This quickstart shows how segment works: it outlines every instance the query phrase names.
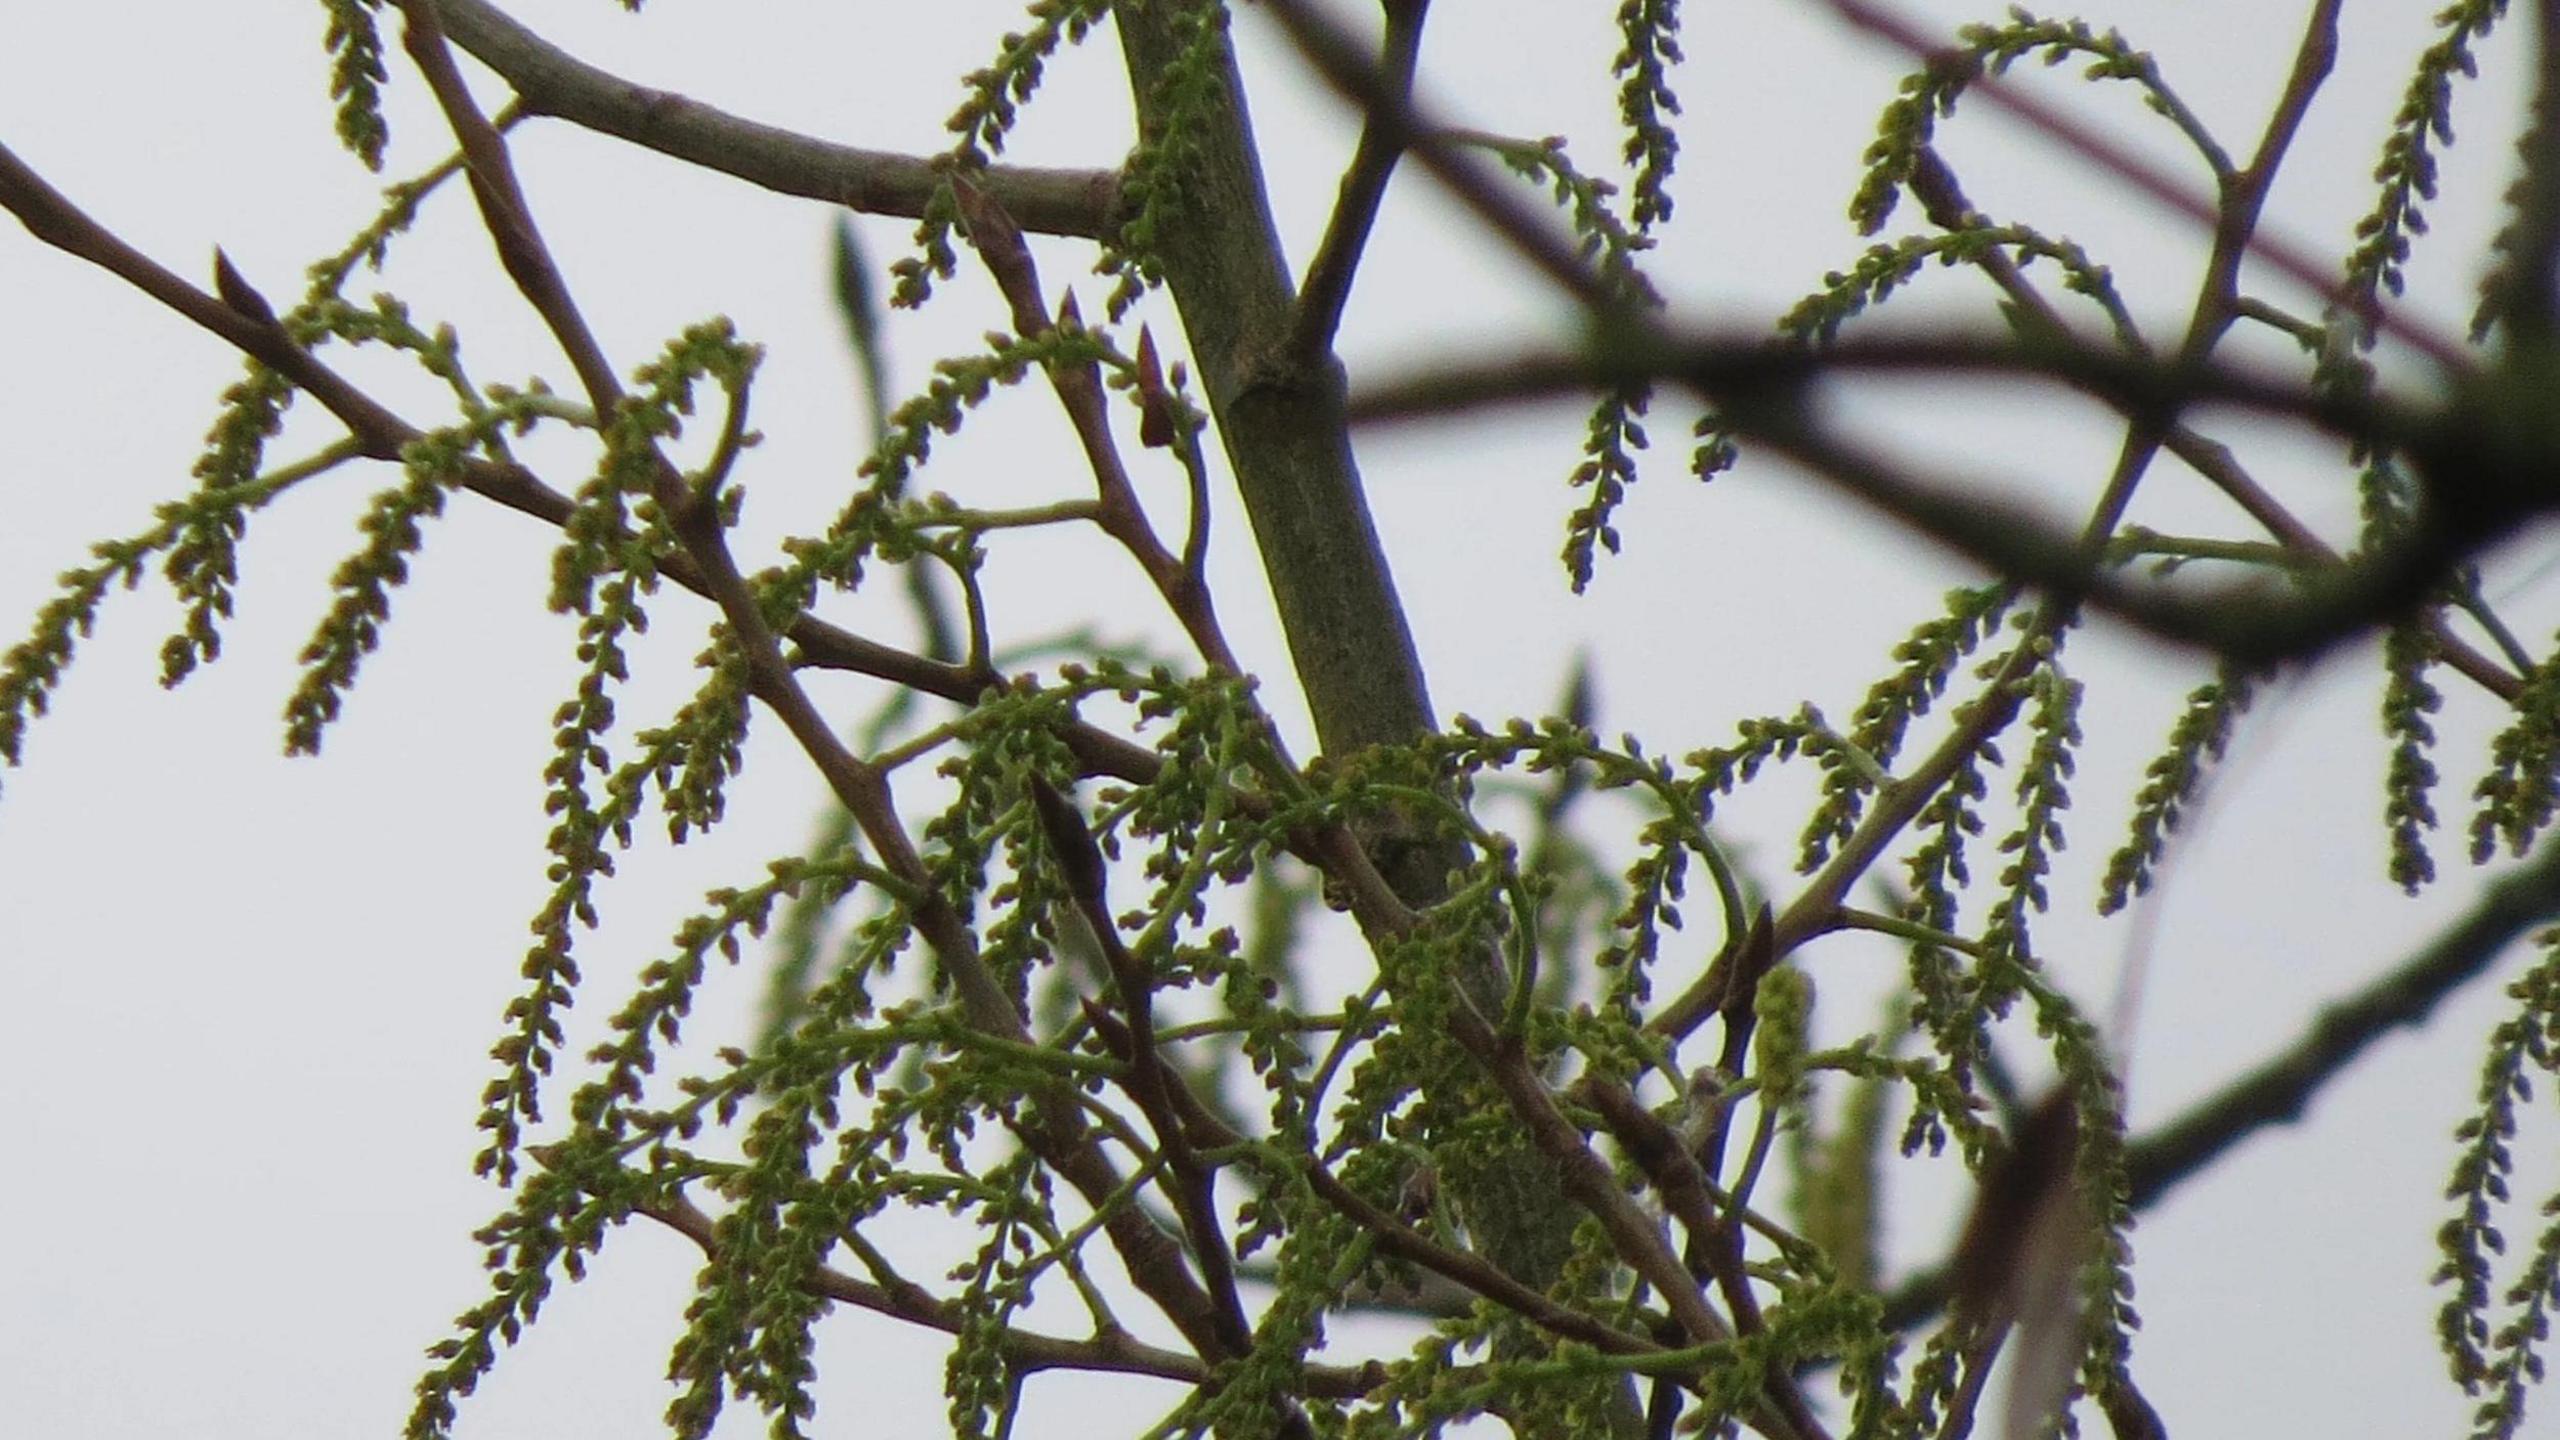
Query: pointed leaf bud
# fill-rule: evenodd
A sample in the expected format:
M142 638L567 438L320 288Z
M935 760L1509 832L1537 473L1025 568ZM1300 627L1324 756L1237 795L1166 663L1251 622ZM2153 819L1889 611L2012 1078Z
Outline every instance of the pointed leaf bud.
M279 322L270 305L229 260L218 246L215 251L215 282L217 295L227 307L243 317L265 326L274 326Z
M1167 386L1150 330L1142 324L1136 354L1137 386L1141 406L1140 440L1147 448L1164 448L1173 445L1177 434L1175 400Z

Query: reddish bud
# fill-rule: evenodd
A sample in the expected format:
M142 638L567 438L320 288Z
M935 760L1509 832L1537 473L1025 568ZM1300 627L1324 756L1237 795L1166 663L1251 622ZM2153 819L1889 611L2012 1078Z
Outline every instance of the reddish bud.
M1137 370L1137 389L1141 404L1140 440L1147 448L1166 448L1175 442L1177 412L1172 392L1168 387L1150 331L1142 324L1135 361Z
M218 246L215 252L215 291L225 305L236 313L261 325L272 326L278 323L271 306L234 266Z

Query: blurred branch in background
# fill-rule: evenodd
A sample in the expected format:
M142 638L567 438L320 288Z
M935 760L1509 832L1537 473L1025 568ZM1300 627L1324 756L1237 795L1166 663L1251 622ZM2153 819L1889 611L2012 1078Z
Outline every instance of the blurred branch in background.
M1966 1436L2005 1352L2018 1437L2085 1408L2127 1440L2167 1429L2135 1374L2134 1213L2313 1099L2392 1028L2417 1023L2560 909L2560 662L2488 602L2499 547L2560 507L2549 263L2560 238L2560 75L2549 16L2492 283L2468 344L2397 299L2456 89L2500 7L2446 9L2395 120L2374 210L2339 265L2270 232L2266 207L2335 65L2343 5L2310 4L2261 132L2231 147L2121 33L2019 12L1940 42L1871 0L1828 9L1908 57L1850 204L1867 248L1763 329L1701 329L1647 268L1674 215L1684 35L1674 0L1628 0L1609 20L1612 166L1588 170L1567 138L1505 135L1510 97L1451 88L1490 115L1442 113L1422 0L1389 0L1356 32L1303 0L1255 6L1359 115L1325 214L1280 215L1223 2L1036 0L962 84L941 154L890 154L776 129L596 70L479 0L325 0L341 139L380 166L390 16L459 153L413 179L281 310L219 254L210 294L157 265L0 149L0 201L38 240L117 276L248 358L184 494L72 572L0 669L0 757L12 762L109 592L158 570L187 612L162 652L170 684L218 656L249 515L365 459L389 468L302 659L287 746L316 752L450 494L494 500L556 531L548 601L577 637L544 777L547 887L481 1100L489 1286L431 1354L408 1434L443 1437L505 1348L632 1217L683 1235L703 1261L672 1317L670 1429L694 1440L743 1400L793 1436L817 1409L818 1325L838 1304L950 1337L944 1386L955 1433L1013 1434L1032 1374L1069 1369L1165 1380L1143 1434L1423 1436L1488 1417L1525 1436ZM1658 399L1694 403L1697 474L1782 460L1956 555L1966 582L1912 624L1854 708L1710 716L1682 734L1602 740L1593 669L1578 662L1550 716L1442 720L1359 465L1355 426L1516 410L1565 395L1589 400L1559 580L1579 592L1619 541ZM2095 908L2120 912L2148 889L2268 677L2379 639L2388 882L2430 883L2446 669L2497 707L2467 827L2474 861L2519 860L2431 942L2150 1136L2125 1134L2123 1056L2056 974L2055 879L2085 740L2129 683L2075 642L2097 614L2212 661L2135 790ZM545 115L826 206L916 221L890 303L980 284L1002 322L899 396L871 264L839 214L831 270L869 446L829 511L758 555L732 529L760 473L749 415L765 352L723 317L690 324L636 363L588 321L614 299L552 250L512 130ZM2549 954L2510 987L2452 1177L2439 1338L2487 1436L2518 1434L2560 1268L2560 1231L2503 1262L2518 1096L2555 1063L2560 966ZM1477 232L1574 305L1574 332L1487 356L1462 335L1409 374L1351 389L1337 350L1407 159L1430 174ZM1936 137L1980 100L2191 226L2202 264L2182 329L2158 338L2078 241L1977 211ZM721 825L757 714L778 722L829 818L745 883L720 886L627 981L585 974L606 881L653 817L677 843ZM1911 381L2079 403L2111 444L2090 489L2077 514L1997 503L1980 482L1855 438L1859 407ZM455 188L552 348L571 383L482 384L402 300L342 293ZM1051 64L1109 32L1139 146L1110 170L1040 170L999 162ZM1951 1143L1973 1176L1974 1220L1946 1262L1885 1278L1886 1177ZM2355 539L2323 537L2220 436L2236 414L2274 422L2342 454L2361 509ZM936 445L1027 389L1055 401L1059 449L985 487L926 488L926 470L988 463ZM2006 72L2033 57L2130 89L2206 175L2198 186ZM664 580L706 601L689 696L652 727L623 715ZM1980 276L2003 329L1849 334L1932 264ZM1789 877L1761 876L1718 807L1782 766L1810 772ZM1848 933L1904 962L1887 1002L1817 1027L1815 977ZM770 930L764 1013L750 1046L698 1034L695 1003ZM451 413L413 421L321 355L370 345L418 367ZM1250 674L1222 618L1268 601L1289 670ZM1110 296L1087 312L1029 236L1088 242ZM299 460L265 458L300 393L347 433ZM991 586L991 548L1029 532L1082 558ZM1233 492L1261 575L1212 569L1214 508ZM2135 500L2185 484L2223 524L2134 525ZM1350 1303L1414 1317L1382 1347L1326 1331ZM581 991L627 987L582 1054L563 1019ZM891 686L860 718L812 688L834 670ZM2222 358L2243 326L2283 337L2283 363ZM494 70L513 100L485 115L456 52ZM2308 291L2316 316L2244 289L2261 272ZM1310 716L1320 754L1296 754L1271 701ZM857 633L844 616L888 614L914 648ZM898 571L893 612L842 599ZM1145 614L1096 613L1124 574ZM1321 237L1293 274L1282 223ZM1926 226L1887 233L1904 194Z

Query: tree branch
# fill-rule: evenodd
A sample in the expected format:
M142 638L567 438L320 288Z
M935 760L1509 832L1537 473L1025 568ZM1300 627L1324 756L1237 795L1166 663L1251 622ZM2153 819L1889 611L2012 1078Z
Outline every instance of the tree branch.
M1045 1335L1014 1325L1003 1327L998 1343L1010 1365L1025 1374L1054 1369L1147 1375L1193 1385L1213 1384L1212 1368L1193 1355L1146 1344L1121 1331L1105 1331L1086 1341ZM956 1336L976 1322L970 1310L911 1285L892 1286L869 1282L824 1265L813 1267L809 1288L827 1299ZM1357 1398L1375 1389L1385 1378L1383 1367L1373 1361L1359 1366L1305 1365L1298 1379L1306 1394L1327 1398ZM637 1212L692 1241L708 1259L717 1262L721 1249L713 1216L681 1196L671 1202L643 1204Z
M2030 129L2071 150L2137 192L2210 231L2219 231L2235 214L2224 197L2207 198L2197 194L2096 127L1994 75L1985 74L1970 88L1990 103L2019 117ZM2312 257L2290 243L2259 232L2253 205L2246 217L2244 246L2248 254L2331 303L2343 303L2336 265ZM1932 42L1918 27L1876 0L1825 0L1846 23L1890 43L1923 64L1940 64L1948 52ZM2390 333L2457 376L2475 369L2475 357L2458 343L2400 309L2383 304L2377 296L2367 319L2377 333ZM2280 108L2278 125L2268 131L2271 142L2285 132Z
M721 506L707 487L697 492L652 443L649 451L657 500L684 548L701 568L749 670L751 691L781 719L887 869L915 887L921 899L907 907L911 922L933 952L973 1025L1000 1038L1032 1043L1025 1016L982 957L967 921L931 884L930 875L898 815L885 774L845 746L799 684L763 615L761 602L730 556ZM407 48L429 80L471 162L475 191L509 272L577 365L602 420L609 420L621 399L618 379L593 342L534 226L502 138L481 115L452 64L438 21L440 0L402 0ZM1097 1208L1108 1208L1104 1226L1134 1283L1204 1356L1224 1349L1218 1309L1182 1264L1180 1248L1145 1213L1109 1202L1123 1187L1117 1168L1094 1141L1072 1100L1046 1096L1016 1128L1023 1140Z
M2343 558L2252 477L2227 447L2181 421L2166 425L2161 445L2242 509L2287 548L2330 566ZM2013 259L1996 247L1985 247L1970 260L2008 297L2023 334L2031 338L2069 336L2068 326ZM2448 665L2503 701L2512 702L2522 693L2522 680L2455 631L2441 607L2430 607L2425 623L2429 636ZM1956 176L1932 148L1921 151L1909 186L1933 224L1953 233L1987 221L1969 203ZM2281 151L2273 142L2278 135L2291 135L2311 92L2298 73L2250 171L2252 185L2263 185ZM2249 313L2250 303L2236 295L2236 272L2229 272L2229 315L2235 317ZM2334 25L2334 11L2324 20L2316 13L2312 25ZM2135 414L2120 402L2118 408L2129 422ZM2316 40L2306 42L2306 53L2317 54Z
M1191 1139L1184 1112L1204 1109L1193 1096L1187 1108L1173 1098L1182 1083L1165 1063L1157 1042L1154 1012L1155 979L1147 965L1127 948L1107 901L1107 863L1077 807L1035 774L1029 783L1035 812L1053 857L1068 883L1070 904L1101 952L1122 1006L1127 1068L1123 1085L1153 1129L1172 1180L1166 1188L1189 1244L1193 1261L1214 1303L1222 1358L1242 1357L1252 1349L1252 1329L1236 1285L1235 1254L1225 1235L1216 1200L1216 1167L1205 1162ZM1088 997L1087 1013L1097 1020L1110 1015L1107 1008Z
M1179 312L1262 559L1294 668L1325 754L1341 760L1371 746L1407 744L1436 727L1423 670L1366 502L1343 411L1344 374L1330 354L1311 364L1289 349L1298 309L1277 237L1240 77L1222 20L1204 0L1150 0L1113 6L1145 147L1158 145L1179 125L1186 164L1171 180L1171 225L1186 237L1155 255ZM1534 1291L1554 1282L1576 1221L1552 1174L1524 1137L1500 1163L1509 1194L1470 1184L1454 1194L1485 1256ZM1379 945L1406 906L1426 906L1443 898L1457 858L1441 845L1400 841L1392 814L1357 820L1370 854L1331 835L1342 875L1374 866L1395 892L1383 906L1352 887L1364 932ZM1463 988L1495 1007L1509 988L1496 952L1482 946L1461 957ZM1400 105L1377 111L1390 136L1401 130ZM1200 102L1202 71L1214 77L1211 98Z
M1367 129L1380 135L1380 143L1407 151L1513 250L1597 316L1613 316L1626 308L1585 258L1577 241L1537 206L1523 199L1507 178L1454 140L1455 133L1422 113L1408 91L1399 90L1369 59L1364 48L1303 0L1264 0L1263 9L1280 23L1300 52L1339 93L1365 113Z
M1243 674L1217 619L1214 599L1191 561L1177 558L1162 545L1149 522L1110 427L1108 396L1098 363L1088 360L1073 364L1052 360L1044 370L1085 455L1098 493L1088 516L1138 563L1208 665L1230 674ZM1043 336L1063 326L1081 325L1071 291L1054 322L1038 278L1035 261L1018 225L997 199L963 175L952 181L969 242L989 268L1007 302L1016 333L1026 338ZM1204 541L1205 508L1195 495L1193 530ZM1140 356L1153 361L1152 343L1142 330Z
M1644 378L1678 382L1717 406L1724 428L1782 453L1886 515L2003 575L2105 611L2157 636L2255 665L2310 658L2411 611L2463 560L2560 504L2535 439L2490 425L2484 408L2522 403L2501 391L2477 403L2430 414L2383 399L2325 394L2201 365L2164 364L2063 340L2028 343L1922 337L1836 343L1818 350L1788 347L1758 336L1688 340L1612 334L1590 353L1524 356L1393 383L1362 396L1352 409L1357 419L1458 411ZM2314 424L2334 434L2411 455L2429 502L2411 534L2368 558L2323 572L2299 592L2280 596L2250 585L2183 595L2109 573L2089 540L1853 445L1811 420L1807 388L1815 376L1850 372L2012 374L2070 384L2155 427L2202 400L2227 403Z
M1176 205L1190 220L1189 238L1159 256L1242 497L1322 750L1339 757L1373 745L1402 743L1435 727L1422 668L1361 485L1341 409L1343 380L1337 363L1300 364L1287 348L1296 306L1265 189L1240 77L1221 32L1214 61L1224 96L1209 113L1177 116L1195 160L1180 177ZM1157 143L1165 126L1166 76L1190 61L1184 47L1200 43L1176 17L1199 0L1114 7L1144 143Z
M1645 1357L1669 1352L1644 1337L1625 1332L1524 1285L1477 1253L1444 1244L1366 1199L1309 1152L1291 1150L1286 1156L1286 1169L1303 1176L1317 1196L1360 1227L1387 1255L1407 1262L1452 1286L1440 1315L1461 1315L1479 1296L1562 1338L1582 1342L1606 1354ZM1180 1112L1182 1124L1205 1146L1224 1151L1251 1149L1257 1143L1232 1129L1187 1088L1168 1086L1167 1097ZM1130 1033L1127 1026L1107 1013L1095 1013L1095 1028L1110 1051L1124 1059Z
M1326 230L1308 267L1288 348L1301 364L1320 364L1330 355L1357 269L1395 167L1405 148L1401 118L1392 110L1370 109ZM1429 0L1387 0L1384 77L1399 110L1410 102Z
M2262 1131L2302 1120L2318 1093L2394 1030L2422 1025L2453 992L2485 974L2517 936L2560 916L2560 842L2554 842L2527 863L2496 878L2463 916L2399 965L2352 995L2323 1009L2289 1046L2125 1147L2125 1166L2130 1202L2146 1209ZM1885 1324L1905 1329L1937 1312L1947 1300L1949 1277L1943 1268L1911 1276L1888 1297Z
M420 433L324 366L293 341L262 301L233 303L196 288L99 225L21 161L4 145L0 145L0 203L37 239L108 271L302 388L347 426L369 458L397 461L403 448Z
M765 188L870 213L914 218L920 216L944 178L928 158L845 146L738 117L677 94L639 85L587 64L549 43L485 0L440 0L451 40L508 81L529 113L550 116ZM1027 228L1044 233L1095 239L1112 234L1118 223L1119 173L1112 169L1063 169L991 165L975 177Z
M2553 843L2526 864L2491 881L2480 898L2461 918L2399 966L2352 996L2324 1009L2310 1027L2290 1046L2128 1147L2127 1168L2135 1204L2149 1204L2262 1128L2298 1121L2317 1092L2392 1030L2421 1024L2445 998L2486 971L2514 938L2560 914L2560 843Z
M0 145L0 208L14 214L35 238L108 271L310 394L342 422L363 456L393 463L424 433L354 387L269 319L261 320L182 279L119 239ZM966 666L945 663L875 642L804 612L786 630L797 665L857 673L962 704L973 703L997 677ZM520 465L473 459L464 463L464 488L557 529L572 513L572 501ZM1087 771L1146 784L1160 768L1154 752L1100 728L1077 722L1062 736ZM708 580L688 556L669 556L661 573L684 589L709 598Z

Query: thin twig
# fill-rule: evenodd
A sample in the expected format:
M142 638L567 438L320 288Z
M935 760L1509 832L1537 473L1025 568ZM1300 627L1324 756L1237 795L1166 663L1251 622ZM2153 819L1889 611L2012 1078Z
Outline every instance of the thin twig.
M1077 807L1036 774L1030 781L1033 806L1050 849L1068 883L1070 903L1101 951L1120 998L1125 1028L1126 1088L1150 1123L1173 1181L1168 1190L1202 1279L1216 1305L1223 1357L1239 1357L1251 1351L1252 1333L1236 1284L1234 1252L1224 1236L1215 1200L1216 1169L1202 1161L1172 1094L1182 1086L1164 1062L1155 1034L1153 976L1122 939L1107 900L1107 867L1100 850ZM1089 1001L1096 1021L1110 1013Z
M1452 1035L1484 1065L1534 1143L1559 1172L1564 1193L1598 1222L1621 1260L1657 1293L1692 1344L1716 1343L1734 1338L1732 1325L1712 1309L1662 1229L1621 1186L1608 1165L1594 1151L1516 1042L1502 1037L1462 994L1450 1015ZM1788 1376L1773 1374L1751 1423L1773 1436L1812 1440L1827 1434Z
M1052 361L1044 369L1077 437L1096 484L1093 521L1135 559L1208 665L1231 674L1243 673L1217 619L1213 599L1188 562L1174 556L1158 539L1139 500L1110 425L1108 396L1096 361ZM1020 228L996 197L963 175L951 180L970 242L989 269L1006 301L1017 333L1028 340L1082 322L1071 293L1053 322L1031 252ZM1205 518L1205 506L1195 506L1194 531ZM1142 349L1151 349L1151 341L1142 336Z
M2182 420L2167 425L2161 444L2242 509L2287 548L2323 564L2336 565L2344 558L2271 494L2243 467L2227 445L2209 438ZM1971 260L2011 300L2011 315L2035 337L2062 337L2071 333L2053 305L2004 251L1985 246ZM1956 176L1932 148L1921 150L1910 186L1933 225L1956 232L1988 223L1969 203ZM2456 632L2440 609L2430 608L2425 624L2445 663L2503 701L2513 702L2523 689L2517 671L2504 668ZM2276 135L2294 133L2287 115L2297 116L2309 100L2300 63L2290 92L2303 98L2280 107L2250 173L2252 184L2263 185L2274 168L2270 145ZM2270 308L2237 295L2235 274L2226 280L2230 315L2241 318L2266 313ZM2135 413L2119 402L2119 410L2130 421ZM2314 13L2314 35L2323 21ZM2307 41L2305 53L2317 53Z
M309 393L342 422L365 457L394 463L424 433L352 385L276 325L264 322L183 280L121 240L0 146L0 208L13 213L37 239L108 271ZM806 614L787 633L807 664L863 674L963 703L973 700L993 678L874 642ZM555 527L566 522L573 502L520 465L473 459L462 462L463 485L474 493ZM1092 771L1142 781L1156 772L1152 753L1099 729L1083 726L1066 737ZM689 560L677 555L662 573L683 588L707 595L705 579Z
M404 46L425 77L461 147L471 187L504 268L563 349L596 411L600 428L609 427L623 397L619 378L574 300L541 234L515 175L504 137L477 108L445 42L436 0L403 0Z
M2023 119L2031 130L2070 149L2131 188L2210 231L2220 231L2228 214L2219 199L2200 196L2091 124L1997 76L1985 74L1970 88L1990 103ZM2344 302L2337 264L2317 260L2289 242L2260 233L2251 214L2247 230L2246 253L2334 304ZM1935 64L1948 49L1931 41L1916 25L1875 0L1825 0L1846 23L1889 42L1922 64ZM2476 358L2464 346L2398 309L2376 300L2368 320L2377 333L2390 333L2458 377L2476 369Z
M1146 1375L1196 1385L1212 1382L1211 1367L1193 1355L1143 1343L1122 1330L1103 1330L1086 1340L1045 1335L1010 1324L996 1341L1007 1363L1020 1373L1067 1370ZM806 1282L812 1291L828 1299L955 1336L973 1325L973 1311L907 1283L889 1284L866 1281L827 1266L817 1266ZM1325 1398L1358 1398L1385 1382L1385 1368L1372 1362L1358 1366L1307 1364L1298 1377L1304 1393ZM715 1218L681 1195L670 1202L644 1204L638 1212L693 1242L714 1263L721 1253Z
M1539 206L1523 198L1517 186L1458 141L1366 56L1366 48L1303 0L1264 0L1263 10L1277 20L1300 51L1326 81L1366 115L1364 138L1375 132L1380 144L1409 154L1513 250L1596 315L1619 315L1628 308L1583 256L1578 241Z
M2404 961L2351 996L2325 1008L2290 1045L2125 1147L2125 1167L2130 1204L2146 1209L2265 1129L2299 1122L2322 1089L2393 1031L2423 1024L2444 1000L2488 971L2519 935L2560 917L2560 842L2554 842L2525 864L2493 880L2468 912ZM1947 1301L1949 1276L1942 1268L1911 1276L1887 1300L1885 1324L1906 1329L1938 1311Z
M1009 992L986 965L967 922L932 887L922 858L897 815L885 774L850 752L802 689L727 545L726 524L715 496L695 492L653 446L657 497L680 541L701 568L748 667L752 692L776 713L862 830L884 868L919 888L923 900L909 907L911 919L950 979L974 1025L1000 1037L1028 1042L1032 1033ZM619 382L578 312L539 236L504 145L461 82L438 25L437 0L402 0L407 44L471 160L475 190L509 273L570 355L605 421L619 403ZM1223 1349L1217 1305L1184 1268L1180 1247L1141 1211L1113 1206L1105 1228L1136 1285L1203 1355ZM1124 1182L1069 1103L1040 1104L1018 1127L1025 1140L1090 1202L1101 1208Z
M2266 1127L2298 1121L2323 1086L2393 1030L2420 1024L2446 998L2488 970L2511 942L2531 928L2560 916L2560 843L2554 843L2524 865L2497 878L2462 917L2397 967L2347 999L2325 1008L2294 1043L2128 1147L2127 1167L2134 1203L2147 1204L2201 1170L2242 1140Z
M1304 276L1289 345L1302 363L1320 364L1328 355L1348 301L1356 271L1395 168L1405 149L1400 120L1391 110L1370 109L1325 231ZM1386 23L1381 71L1397 110L1409 105L1429 0L1385 0Z
M302 388L347 426L370 458L393 461L420 433L316 360L293 340L265 307L236 305L192 286L94 221L4 146L0 144L0 203L37 239L101 267Z

